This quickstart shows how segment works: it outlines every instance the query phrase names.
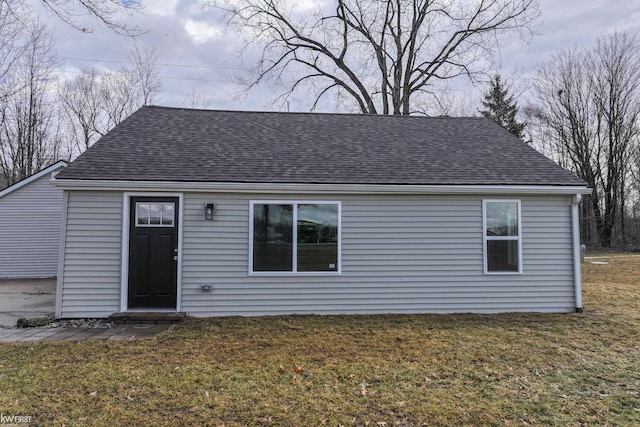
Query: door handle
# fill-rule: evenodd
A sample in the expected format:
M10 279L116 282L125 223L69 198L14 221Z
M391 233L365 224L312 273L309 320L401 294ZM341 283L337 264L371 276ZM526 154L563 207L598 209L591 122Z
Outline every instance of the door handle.
M174 255L173 258L174 261L177 261L178 260L178 256L176 255Z

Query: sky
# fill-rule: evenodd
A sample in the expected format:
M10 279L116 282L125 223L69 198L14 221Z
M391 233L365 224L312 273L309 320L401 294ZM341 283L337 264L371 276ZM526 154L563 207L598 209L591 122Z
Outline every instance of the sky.
M276 110L304 111L308 104L304 98L293 99L288 106L272 103L277 89L267 83L244 93L237 80L247 75L256 54L251 52L243 58L240 54L241 45L233 32L225 28L219 11L203 6L204 0L143 0L144 10L131 18L122 18L146 31L135 39L119 35L90 19L82 23L93 28L92 32L86 33L76 30L40 9L40 20L53 29L57 52L61 60L60 71L64 77L70 78L78 74L82 68L117 68L126 64L128 52L137 44L141 48L155 48L163 88L156 105L185 106L187 96L195 94L205 108L261 111ZM598 37L614 31L640 32L640 0L540 0L541 16L535 35L527 45L514 38L502 42L502 47L495 52L493 69L517 82L518 91L526 93L531 76L537 65L546 60L559 48L590 47ZM461 81L457 90L474 99L481 97L481 88L474 88ZM335 105L327 102L321 106L320 111L335 111Z

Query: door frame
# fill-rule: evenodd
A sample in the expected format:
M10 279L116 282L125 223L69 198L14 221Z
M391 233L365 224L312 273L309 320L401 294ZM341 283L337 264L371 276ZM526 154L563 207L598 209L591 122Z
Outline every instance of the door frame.
M182 264L183 242L184 202L184 193L166 192L123 192L123 199L122 221L121 272L120 311L139 311L141 312L148 311L159 312L157 311L177 312L181 311L182 303ZM176 295L176 309L128 309L128 281L129 261L130 207L132 197L177 197L179 206L177 207L178 217L178 249L177 272Z

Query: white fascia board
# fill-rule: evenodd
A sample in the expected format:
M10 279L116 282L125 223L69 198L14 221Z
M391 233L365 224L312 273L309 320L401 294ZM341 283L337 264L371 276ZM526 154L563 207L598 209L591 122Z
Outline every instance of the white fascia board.
M0 198L46 175L47 174L52 173L58 170L67 166L67 162L63 161L59 161L42 170L0 191Z
M53 185L66 190L75 190L140 191L150 190L159 191L170 191L236 193L270 193L340 194L566 194L591 194L592 190L585 186L521 185L408 185L386 184L313 184L213 182L153 181L84 180L65 179L53 179Z

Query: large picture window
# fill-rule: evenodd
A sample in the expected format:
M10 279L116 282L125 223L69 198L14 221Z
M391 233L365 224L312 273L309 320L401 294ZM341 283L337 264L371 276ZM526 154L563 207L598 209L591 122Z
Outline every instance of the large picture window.
M340 204L336 202L270 202L250 202L250 232L251 236L250 247L250 273L273 272L312 273L340 273Z
M521 273L522 269L521 239L520 206L520 200L483 200L484 263L485 273Z

